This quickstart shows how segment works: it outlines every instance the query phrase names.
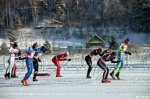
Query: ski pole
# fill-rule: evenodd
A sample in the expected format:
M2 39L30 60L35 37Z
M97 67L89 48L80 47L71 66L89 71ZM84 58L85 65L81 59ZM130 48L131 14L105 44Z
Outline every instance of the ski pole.
M96 69L96 66L93 73L93 77L94 77ZM97 64L96 65L97 67Z

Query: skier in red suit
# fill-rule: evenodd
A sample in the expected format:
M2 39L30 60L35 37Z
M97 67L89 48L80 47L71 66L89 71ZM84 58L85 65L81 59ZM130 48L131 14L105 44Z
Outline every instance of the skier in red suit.
M71 59L67 59L68 55L69 57L69 52L66 52L66 53L58 55L52 58L52 62L57 66L56 75L56 77L64 77L60 74L61 66L59 61L71 61Z

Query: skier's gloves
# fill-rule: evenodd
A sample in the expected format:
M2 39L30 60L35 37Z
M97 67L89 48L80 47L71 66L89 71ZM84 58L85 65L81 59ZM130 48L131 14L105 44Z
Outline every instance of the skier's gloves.
M132 55L131 52L128 52L129 55Z
M69 61L71 61L71 59L66 59Z
M125 54L128 54L128 51L125 51Z
M41 62L40 58L38 58L38 61Z
M125 54L131 55L131 52L126 51Z
M27 58L26 57L22 58L23 57L19 57L19 60L23 60Z

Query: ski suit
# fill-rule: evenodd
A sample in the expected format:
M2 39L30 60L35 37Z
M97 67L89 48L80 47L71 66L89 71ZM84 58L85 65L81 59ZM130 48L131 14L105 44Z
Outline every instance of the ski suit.
M8 78L10 78L10 73L12 70L12 68L15 62L15 54L19 52L18 49L16 49L12 47L9 49L9 51L10 55L8 61L8 66L6 70L6 74L8 74Z
M27 70L28 70L23 79L21 82L22 82L24 86L28 86L28 79L32 73L33 69L33 57L35 53L37 53L39 52L36 52L37 46L38 48L38 43L37 42L32 45L34 46L30 46L27 51L27 55L26 62Z
M58 77L62 75L60 75L61 66L59 61L62 61L67 60L67 53L63 53L65 54L61 54L56 56L52 58L52 62L57 66L56 74L56 78L58 75Z
M43 55L41 54L43 53L39 47L36 51L36 52L33 57L33 62L34 70L33 81L38 81L36 78L38 71L38 66L40 65L37 63L42 61L38 58Z
M129 51L127 51L128 44L130 43L130 39L128 38L124 41L124 43L120 44L120 46L119 46L118 60L120 60L120 62L119 63L117 63L116 67L113 69L113 71L110 73L110 75L114 79L116 78L114 77L114 72L118 69L118 72L115 75L120 80L120 76L119 75L120 75L120 72L121 72L122 68L124 67L124 56L125 56L125 54L128 54L131 55L131 53ZM119 69L118 69L119 68Z
M28 79L32 73L33 67L33 57L36 51L36 50L32 48L32 46L28 48L27 56L26 60L26 64L28 72L26 73L24 79Z
M129 52L127 50L128 43L127 45L126 40L124 43L120 44L119 48L118 59L119 60L122 62L118 63L117 63L116 67L112 70L115 72L118 67L119 69L118 70L119 74L124 66L124 60L125 52Z
M91 78L90 75L90 73L93 67L92 66L92 57L98 55L98 54L101 55L102 49L100 48L98 49L93 50L95 51L90 52L90 54L85 57L85 60L87 64L89 67L87 71L87 76L85 77L90 78Z
M106 64L106 61L111 61L113 63L117 63L121 61L114 61L115 57L114 56L110 54L107 54L102 56L101 57L98 61L97 64L100 68L104 70L103 77L103 79L107 79L109 71L109 69Z

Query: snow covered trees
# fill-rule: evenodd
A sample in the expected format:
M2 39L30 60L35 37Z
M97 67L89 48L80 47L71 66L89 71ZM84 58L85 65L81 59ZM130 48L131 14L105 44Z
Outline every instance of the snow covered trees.
M1 46L1 54L7 54L8 52L8 46L7 48L6 42L3 42Z
M56 15L58 20L64 19L65 17L66 9L66 5L65 0L57 0L56 5Z
M12 30L8 30L8 34L10 45L15 44L13 43L17 42L18 37L17 39L17 33L16 33Z
M109 38L109 48L115 50L113 49L117 49L118 45L115 38L114 34L112 34Z
M103 27L109 27L113 26L126 27L131 27L128 29L131 29L140 32L145 32L149 33L150 31L149 25L150 23L150 14L149 16L150 8L150 1L148 0L0 0L0 5L1 3L0 10L0 28L8 27L9 28L11 24L15 24L14 28L22 25L22 26L31 25L35 24L34 25L42 19L46 18L59 20L63 25L76 26L80 27L84 26ZM15 16L15 14L17 10L17 14Z
M47 51L48 53L52 53L53 51L52 47L47 39L45 42L45 44L43 44L48 50Z

